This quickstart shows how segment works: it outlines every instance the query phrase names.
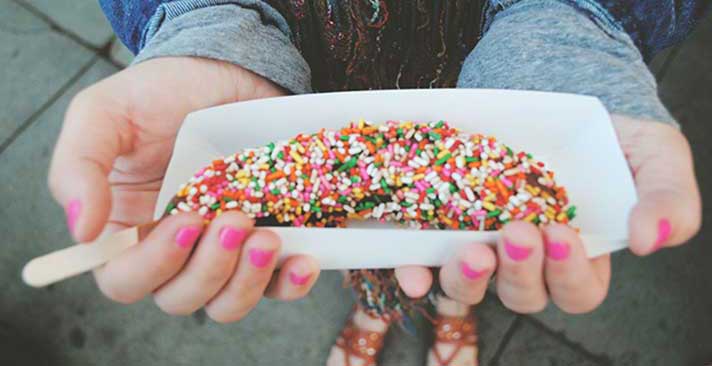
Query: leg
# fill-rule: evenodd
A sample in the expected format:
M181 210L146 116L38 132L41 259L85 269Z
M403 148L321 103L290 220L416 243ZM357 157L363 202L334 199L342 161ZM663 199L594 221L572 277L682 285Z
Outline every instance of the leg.
M383 338L388 329L390 324L382 318L376 318L369 315L359 306L356 306L335 344L331 349L326 364L328 366L375 366L376 359L382 348L383 342Z
M436 306L435 332L434 343L428 354L427 366L478 366L478 354L476 328L470 305L463 304L444 296L439 296Z

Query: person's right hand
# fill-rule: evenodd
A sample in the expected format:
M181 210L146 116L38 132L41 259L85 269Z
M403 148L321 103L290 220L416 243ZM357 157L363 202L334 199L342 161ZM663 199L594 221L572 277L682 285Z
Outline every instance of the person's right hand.
M87 242L105 234L151 221L158 194L173 148L177 132L187 114L196 110L232 102L283 95L283 91L273 83L247 70L228 63L198 58L159 58L130 67L80 92L71 103L53 157L49 175L49 184L55 198L65 208L69 228L76 241ZM98 286L109 298L122 303L133 303L154 292L158 307L170 314L188 314L204 306L210 318L223 322L239 320L253 308L264 294L285 300L298 298L306 294L315 282L319 271L317 263L309 257L297 256L287 259L275 280L270 284L280 246L279 238L269 230L253 229L253 221L241 213L227 212L205 227L198 213L183 213L166 218L141 242L94 272ZM236 124L235 129L250 128Z

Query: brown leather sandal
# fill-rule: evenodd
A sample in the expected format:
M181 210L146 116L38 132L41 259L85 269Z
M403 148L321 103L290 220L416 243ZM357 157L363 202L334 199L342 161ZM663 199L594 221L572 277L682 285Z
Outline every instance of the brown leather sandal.
M376 366L376 359L383 347L384 337L385 333L374 332L361 329L354 324L352 314L336 341L336 346L342 350L344 356L345 366L351 366L351 355L364 361L364 366Z
M435 337L433 345L431 349L436 360L440 366L448 366L452 361L465 346L475 346L475 366L477 365L477 339L474 315L470 314L464 317L455 317L451 316L437 315L434 322L434 329ZM440 353L437 346L438 343L454 344L454 348L449 357L443 358Z

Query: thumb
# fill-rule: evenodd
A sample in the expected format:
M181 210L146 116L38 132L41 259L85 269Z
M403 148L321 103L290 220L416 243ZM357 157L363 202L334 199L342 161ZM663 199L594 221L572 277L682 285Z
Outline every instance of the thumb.
M633 209L629 220L630 244L631 251L638 255L647 255L665 247L679 245L690 239L699 230L701 223L701 200L695 176L691 151L686 138L676 129L668 125L649 121L638 121L625 118L614 119L621 142L634 175L639 201Z
M68 228L75 240L85 242L93 240L100 234L108 219L111 208L111 192L108 180L108 175L112 168L114 161L130 143L131 134L129 124L117 117L122 113L114 113L117 100L109 101L99 97L100 83L76 95L68 109L62 130L54 151L48 178L50 189L56 200L64 207Z

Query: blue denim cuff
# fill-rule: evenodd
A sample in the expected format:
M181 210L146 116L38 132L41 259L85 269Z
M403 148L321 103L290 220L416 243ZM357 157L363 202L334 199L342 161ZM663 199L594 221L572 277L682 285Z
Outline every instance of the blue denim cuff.
M586 15L600 27L605 33L618 32L625 32L624 27L604 8L600 4L593 0L550 0L551 2L567 4L580 11ZM481 34L483 34L488 30L498 13L516 4L526 0L489 0L486 4L484 15L484 20Z

